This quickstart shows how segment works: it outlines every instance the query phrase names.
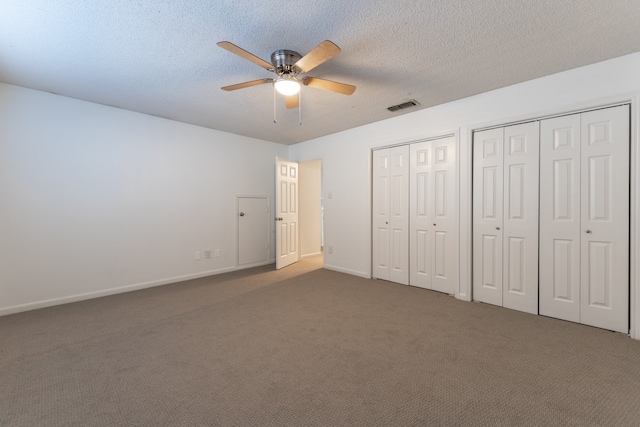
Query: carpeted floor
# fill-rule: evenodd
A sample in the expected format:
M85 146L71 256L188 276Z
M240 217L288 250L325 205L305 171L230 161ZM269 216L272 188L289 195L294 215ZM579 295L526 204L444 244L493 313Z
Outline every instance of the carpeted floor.
M308 259L277 272L268 266L9 316L0 317L0 426L410 426L460 425L549 426L573 425L640 426L640 342L617 333L486 305L458 301L446 295L382 281L374 281L321 269L321 259Z

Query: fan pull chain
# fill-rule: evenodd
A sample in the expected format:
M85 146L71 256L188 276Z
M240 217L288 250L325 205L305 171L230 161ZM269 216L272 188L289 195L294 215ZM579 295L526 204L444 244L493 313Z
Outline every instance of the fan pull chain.
M273 95L274 117L273 122L274 124L277 123L276 116L276 93L275 82L273 85Z
M302 125L301 114L302 106L301 99L301 95L302 91L301 89L298 93L298 100L299 122L300 127Z

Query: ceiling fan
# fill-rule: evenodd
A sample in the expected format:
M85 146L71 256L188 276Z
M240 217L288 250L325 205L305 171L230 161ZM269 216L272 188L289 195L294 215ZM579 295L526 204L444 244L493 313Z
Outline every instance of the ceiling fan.
M339 53L341 49L331 41L325 40L304 56L294 51L283 49L277 50L271 54L270 63L227 41L218 42L217 45L276 74L277 78L265 78L222 87L223 90L230 91L267 83L274 83L274 89L285 96L286 108L299 108L300 98L299 94L301 85L307 86L339 93L350 96L355 90L355 86L310 76L299 76L310 71Z

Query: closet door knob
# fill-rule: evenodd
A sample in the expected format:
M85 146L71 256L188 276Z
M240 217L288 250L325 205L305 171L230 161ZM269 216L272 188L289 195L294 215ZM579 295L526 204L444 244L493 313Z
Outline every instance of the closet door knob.
M590 234L593 232L590 230L586 230L585 233Z
M436 223L433 223L433 226L436 226Z
M500 230L500 227L496 227L496 230Z
M240 217L241 215L241 217L245 215L245 213L244 212L240 212L239 215Z

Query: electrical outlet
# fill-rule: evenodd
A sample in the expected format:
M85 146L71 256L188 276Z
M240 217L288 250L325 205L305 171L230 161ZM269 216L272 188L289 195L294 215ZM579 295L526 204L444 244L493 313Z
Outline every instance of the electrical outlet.
M333 248L332 246L328 246L328 254L333 254Z
M194 256L194 260L196 260L197 261L201 259L201 255L200 251L195 251Z
M205 250L205 257L206 259L210 259L211 257L211 250Z

